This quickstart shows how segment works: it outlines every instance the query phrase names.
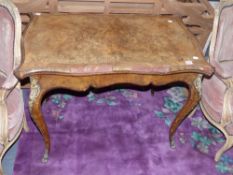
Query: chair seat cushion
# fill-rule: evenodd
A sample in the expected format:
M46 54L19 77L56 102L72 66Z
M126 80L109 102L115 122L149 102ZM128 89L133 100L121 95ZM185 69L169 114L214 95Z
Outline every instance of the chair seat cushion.
M203 80L202 89L202 103L209 117L217 123L221 124L220 123L222 115L223 107L224 96L226 88L225 84L216 76L214 75L209 79L205 79ZM226 127L228 134L233 135L233 124L230 124L226 126Z

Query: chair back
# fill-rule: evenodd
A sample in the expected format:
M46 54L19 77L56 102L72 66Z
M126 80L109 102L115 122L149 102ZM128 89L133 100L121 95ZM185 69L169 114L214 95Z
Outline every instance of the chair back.
M20 65L21 61L21 51L19 47L21 40L20 42L21 34L21 22L18 10L10 0L0 0L0 76L2 75L3 76L7 78L7 77L11 75L16 68Z
M223 64L226 62L233 61L233 0L224 0L220 2L219 7L216 11L213 28L212 39L210 47L210 54L209 52L210 58L210 63L218 68L217 64ZM221 74L221 70L216 70L217 72Z

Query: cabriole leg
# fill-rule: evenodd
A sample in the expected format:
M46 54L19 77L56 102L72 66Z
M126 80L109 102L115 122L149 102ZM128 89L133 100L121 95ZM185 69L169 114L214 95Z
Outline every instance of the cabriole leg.
M50 138L49 134L48 129L41 111L41 107L42 99L46 91L45 89L41 89L41 88L37 79L35 78L31 78L31 90L30 94L29 105L31 113L31 116L37 127L41 133L42 134L45 145L45 151L44 155L42 159L42 162L46 163L48 160L48 156L50 149Z
M195 107L196 107L200 100L199 93L196 88L194 84L189 84L188 87L189 96L188 97L185 104L179 112L174 120L171 125L169 132L169 139L171 146L175 146L174 145L173 137L177 129L181 123L188 115L188 114L192 112Z

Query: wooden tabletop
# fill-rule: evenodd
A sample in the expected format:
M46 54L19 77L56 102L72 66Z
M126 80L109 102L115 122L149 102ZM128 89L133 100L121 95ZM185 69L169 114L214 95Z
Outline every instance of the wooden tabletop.
M88 14L60 15L46 15L36 16L28 28L24 37L24 61L17 74L21 78L37 73L57 73L77 75L103 74L110 73L129 73L152 74L164 74L178 72L196 72L210 75L213 71L210 65L204 59L197 42L194 37L186 28L178 18L144 15L110 15Z

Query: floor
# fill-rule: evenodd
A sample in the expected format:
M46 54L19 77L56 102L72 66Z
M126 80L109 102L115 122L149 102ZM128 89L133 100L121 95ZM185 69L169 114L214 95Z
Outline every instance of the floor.
M168 130L172 120L185 101L186 97L185 89L178 87L166 89L160 89L152 96L149 89L119 89L98 93L89 92L86 94L55 94L51 96L44 102L43 111L51 134L52 144L52 148L48 164L41 163L41 158L43 151L43 143L40 135L30 120L27 106L26 108L29 124L31 129L29 133L24 133L20 139L19 144L19 149L16 160L14 170L14 175L45 175L49 173L50 175L65 174L73 175L77 174L82 175L155 175L175 175L179 174L194 175L204 175L233 174L233 151L230 151L223 156L219 162L214 162L214 155L216 151L224 142L223 135L209 124L205 119L199 108L198 108L193 116L188 118L181 126L176 134L176 147L170 148L168 140ZM28 97L28 90L25 93L26 102Z

